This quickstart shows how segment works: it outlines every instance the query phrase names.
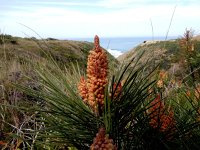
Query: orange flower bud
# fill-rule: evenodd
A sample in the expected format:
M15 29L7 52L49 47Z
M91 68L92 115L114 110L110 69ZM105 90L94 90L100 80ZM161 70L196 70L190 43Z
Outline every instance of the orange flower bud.
M158 80L157 85L158 88L163 88L163 80Z
M82 76L78 85L78 89L81 96L85 101L88 97L88 91L86 83L86 81L83 76Z
M114 94L114 98L116 98L120 93L121 95L122 90L122 86L121 82L117 85L115 82L113 86L113 90L115 93Z
M174 113L170 110L168 114L165 113L166 109L165 111L164 105L161 101L160 96L159 94L156 99L151 102L152 107L151 107L149 111L150 115L150 119L151 117L149 124L150 122L150 125L154 128L160 128L158 129L162 132L165 132L167 130L173 131L175 130L175 126Z

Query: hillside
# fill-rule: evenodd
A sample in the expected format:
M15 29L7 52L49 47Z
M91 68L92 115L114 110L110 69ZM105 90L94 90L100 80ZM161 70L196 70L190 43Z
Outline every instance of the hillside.
M194 37L194 39L200 41L200 35L198 35Z
M62 66L64 65L68 66L70 64L68 63L73 63L78 62L81 66L85 66L86 64L87 56L90 50L93 49L93 43L87 42L76 41L66 40L59 40L51 38L50 38L43 40L39 40L35 38L27 38L13 37L9 35L1 35L0 44L0 60L4 59L13 60L13 58L18 58L18 60L24 61L28 58L32 57L32 59L39 59L47 57L45 53L51 54L52 56L56 61L56 62ZM116 59L110 54L108 52L108 56L111 63L117 63Z
M72 65L74 64L76 67L78 63L78 65L81 70L82 71L86 69L87 62L87 58L90 50L92 50L95 44L88 42L75 41L67 40L60 40L49 38L44 40L40 40L35 38L27 38L13 37L9 35L1 35L0 38L0 86L4 87L9 92L11 82L15 81L21 84L29 85L32 84L32 86L37 86L37 83L32 83L25 78L25 76L37 78L33 70L33 64L41 64L49 68L55 67L51 64L53 59L59 67L63 69L67 68L68 72L73 70ZM114 66L119 63L111 54L107 52L110 66ZM0 99L2 98L1 96L4 91L0 87Z
M174 75L179 78L182 78L188 74L188 71L186 67L188 61L192 61L190 63L196 67L198 67L199 62L200 46L200 41L195 38L194 41L194 51L191 51L193 52L187 54L179 45L180 41L179 39L166 41L150 41L141 44L127 52L117 58L120 62L126 61L124 62L126 62L130 61L133 57L137 57L143 52L145 53L140 61L141 64L147 60L152 63L152 66L156 66L159 65L159 69L167 71L171 74L175 74Z

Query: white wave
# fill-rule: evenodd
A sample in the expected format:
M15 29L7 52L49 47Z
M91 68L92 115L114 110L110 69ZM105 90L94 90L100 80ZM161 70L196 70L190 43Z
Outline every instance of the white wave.
M124 53L120 52L122 51L112 49L107 49L108 52L116 58Z

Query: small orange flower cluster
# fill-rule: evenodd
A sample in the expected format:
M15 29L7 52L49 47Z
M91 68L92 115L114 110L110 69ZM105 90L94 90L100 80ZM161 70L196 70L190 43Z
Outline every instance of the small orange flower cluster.
M162 88L164 84L162 79L161 79L157 81L157 86L158 88Z
M117 150L116 144L115 146L114 143L112 139L111 138L110 140L108 135L106 135L106 132L104 128L100 128L98 134L97 132L95 139L94 137L93 143L90 147L91 150Z
M117 85L115 82L113 86L113 91L115 91L113 98L116 98L120 93L121 95L122 89L122 83L121 82Z
M167 76L167 72L163 70L161 70L159 74L159 78L162 79L166 79L168 75Z
M186 94L189 98L191 96L191 92L188 90L187 89Z
M164 104L161 102L160 95L158 95L156 99L153 101L152 101L151 105L152 107L150 109L150 114L151 112L150 117L151 117L150 124L153 128L160 128L158 129L162 132L166 132L164 131L175 129L175 124L174 115L172 111L170 111L167 115L165 112Z
M187 90L186 93L186 95L194 100L193 103L194 101L197 105L200 99L200 85L196 86L198 87L194 87L196 88L192 90Z
M80 81L78 85L79 94L80 94L84 102L87 103L88 95L87 83L84 77L82 76L80 79Z
M164 84L164 80L166 80L168 75L167 76L167 72L163 70L161 70L159 74L159 80L157 82L157 87L159 88L163 88Z
M200 86L199 84L195 90L195 95L198 100L200 97Z
M99 43L99 37L97 36L95 36L94 43L95 43L95 47L90 53L88 57L87 68L87 81L84 79L82 77L78 87L80 95L81 95L85 103L86 102L87 103L96 111L99 106L101 109L104 104L104 93L105 87L107 83L108 65L107 57L106 52L101 49Z
M6 143L2 141L0 141L0 146L3 146L7 144L8 143Z
M189 52L195 51L194 50L194 44L189 43L187 40L183 39L181 39L179 43L180 46L185 49Z
M194 45L192 40L193 38L193 31L191 30L187 30L187 28L182 38L179 43L180 46L188 52L190 52L194 51Z

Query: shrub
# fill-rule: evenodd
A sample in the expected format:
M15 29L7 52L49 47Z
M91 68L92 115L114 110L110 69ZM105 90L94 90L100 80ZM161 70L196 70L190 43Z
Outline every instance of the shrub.
M82 150L91 148L93 150L102 148L121 149L194 149L200 146L199 122L197 119L198 113L197 108L186 95L184 98L186 105L180 104L180 100L183 99L183 94L178 93L168 97L164 90L164 86L157 87L154 68L150 69L147 62L139 67L137 65L141 57L137 60L133 59L127 64L123 64L117 67L113 73L108 72L108 62L106 54L100 47L98 38L96 35L94 49L90 51L88 58L86 73L80 68L73 66L74 70L69 72L68 70L62 71L53 60L52 68L48 68L40 64L35 66L35 72L40 76L39 85L42 91L36 91L29 88L18 85L23 91L33 96L39 97L44 100L44 105L39 104L35 106L35 112L37 109L38 115L35 120L41 128L34 132L38 132L34 145L45 145L52 149L59 145L61 147L74 147ZM29 110L24 108L25 112Z

